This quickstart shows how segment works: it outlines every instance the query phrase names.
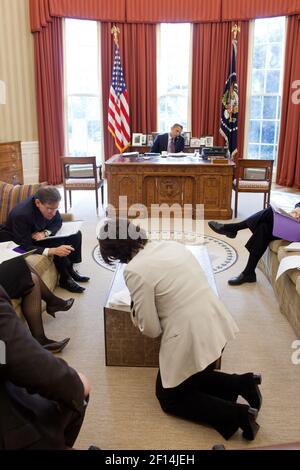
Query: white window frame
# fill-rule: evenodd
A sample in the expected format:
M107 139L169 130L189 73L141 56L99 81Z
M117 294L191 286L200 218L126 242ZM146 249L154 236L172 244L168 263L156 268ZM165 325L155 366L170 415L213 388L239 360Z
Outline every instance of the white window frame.
M192 100L192 68L193 62L192 64L193 54L193 23L190 23L190 37L189 60L188 83L188 101L187 106L188 104L187 111L187 129L183 129L185 131L191 132L192 114L192 110L191 106ZM161 24L157 24L156 31L157 52L156 56L157 68L157 78L160 74L160 66L161 36ZM157 122L157 127L159 122L160 102L160 98L158 84L158 79L157 81L157 104L156 108ZM156 129L157 132L161 132L161 129Z
M246 99L245 120L244 139L243 158L251 158L248 155L249 135L250 115L250 103L252 83L252 72L253 56L254 40L254 36L255 20L251 20L249 23L249 36L248 59L248 67L247 84ZM283 66L285 62L286 45L287 17L286 19L285 28L285 32L283 44ZM273 180L275 180L276 174L276 170L277 158L274 162L273 176ZM281 104L279 125L278 130L278 137L280 134L281 118L282 102L281 98ZM284 75L283 75L281 83L281 87L280 92L282 98Z
M97 46L98 44L97 63L98 77L97 77L99 89L99 95L95 94L80 94L68 95L67 84L67 74L64 72L63 97L64 128L65 140L65 149L66 155L70 156L68 137L68 96L91 97L96 97L99 99L100 117L99 124L100 122L100 161L97 161L97 164L103 165L105 161L104 154L104 139L103 116L103 105L102 82L102 66L100 58L101 46L101 23L97 21L97 39L98 37ZM63 43L64 71L68 70L67 69L66 44L66 19L63 19ZM79 168L83 168L82 164ZM81 21L87 21L86 19Z

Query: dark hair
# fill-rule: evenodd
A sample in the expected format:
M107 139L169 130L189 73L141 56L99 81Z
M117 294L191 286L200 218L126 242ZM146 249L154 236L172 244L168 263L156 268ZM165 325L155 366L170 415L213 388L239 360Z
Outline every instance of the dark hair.
M59 192L56 187L52 186L41 186L34 195L35 199L39 199L42 204L49 203L56 203L60 201L61 200L61 196Z
M107 264L113 264L114 261L118 260L123 263L128 263L137 252L145 246L148 241L146 232L138 226L134 224L127 219L111 219L107 220L101 228L98 240L99 240L100 252L103 259Z
M181 124L177 123L176 123L172 125L172 128L177 127L181 128L182 131L183 127Z

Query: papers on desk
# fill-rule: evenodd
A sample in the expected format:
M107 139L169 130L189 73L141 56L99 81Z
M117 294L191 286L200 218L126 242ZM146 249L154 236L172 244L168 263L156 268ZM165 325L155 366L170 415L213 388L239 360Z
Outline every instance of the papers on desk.
M178 153L168 153L167 157L190 157L196 155L193 153L186 153L180 152Z
M20 249L18 245L11 241L7 241L9 242L1 242L0 245L0 264L11 259L21 256L26 256L30 254L35 252L37 250L33 250L26 252Z
M294 268L300 269L300 255L296 255L294 256L288 256L282 259L279 265L277 274L276 279L276 280L285 272L291 269L296 269Z
M50 239L51 238L60 238L69 236L77 233L80 229L82 225L83 221L71 221L69 222L63 222L61 229L54 235L51 235Z

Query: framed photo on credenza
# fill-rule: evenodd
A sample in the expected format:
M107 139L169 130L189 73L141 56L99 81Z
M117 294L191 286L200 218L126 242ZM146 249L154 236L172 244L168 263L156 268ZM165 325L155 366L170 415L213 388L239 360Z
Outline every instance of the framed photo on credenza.
M189 147L190 145L191 136L191 132L187 131L183 132L181 134L184 139L184 143L185 147Z

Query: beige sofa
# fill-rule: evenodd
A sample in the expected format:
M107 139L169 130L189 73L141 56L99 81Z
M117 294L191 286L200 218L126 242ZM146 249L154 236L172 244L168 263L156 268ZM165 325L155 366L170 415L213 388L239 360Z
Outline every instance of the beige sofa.
M291 243L283 240L276 240L270 243L269 247L261 259L258 266L264 273L272 285L274 291L278 300L281 312L285 315L299 337L300 337L300 270L296 269L290 270L281 275L281 277L276 281L276 276L279 264L282 258L287 256L300 255L300 252L288 252L283 248Z
M17 204L35 193L40 186L40 184L25 185L18 185L14 186L10 184L0 181L0 224L4 224L11 209ZM57 285L58 281L58 274L53 262L53 258L37 254L34 254L27 257L26 260L30 266L32 266L49 288L53 291ZM21 298L13 301L14 306L18 314L21 316L21 306L20 308ZM72 214L62 214L62 217L65 221L74 219Z

